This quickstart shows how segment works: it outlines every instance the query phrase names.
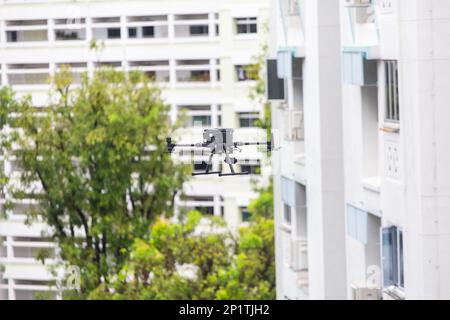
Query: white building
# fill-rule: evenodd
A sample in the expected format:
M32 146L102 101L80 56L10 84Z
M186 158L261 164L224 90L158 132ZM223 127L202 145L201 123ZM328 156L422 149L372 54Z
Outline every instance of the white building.
M185 140L200 142L202 129L196 126L236 128L235 138L250 139L261 138L260 130L254 127L254 120L260 117L261 107L249 98L249 90L254 83L245 72L245 66L251 64L264 38L264 25L268 17L268 4L266 0L226 1L214 0L116 1L86 0L78 1L0 0L0 85L11 85L18 95L32 93L35 106L43 106L48 98L47 78L63 65L70 65L74 72L92 72L97 65L109 65L126 70L135 69L143 70L158 81L163 89L164 98L172 107L172 118L176 119L181 109L186 109L190 120L186 128L178 133ZM32 202L18 203L7 221L0 221L0 236L4 241L0 249L0 262L4 272L0 284L0 295L7 299L30 299L49 289L49 281L53 279L46 267L36 262L34 256L37 249L44 248L54 249L54 245L41 237L44 225L34 224L30 227L24 226L24 214ZM186 198L178 199L178 207L201 208L207 213L224 216L231 226L236 226L246 219L246 206L255 195L250 184L251 176L220 178L214 177L198 177L185 185ZM251 151L238 155L242 171L258 172L261 166L261 176L270 173L262 165L260 155ZM88 49L91 39L104 44L104 49L98 52ZM7 174L14 172L14 163L3 163Z
M278 59L278 77L285 78L281 82L274 76L275 64L271 62L273 70L269 88L273 98L278 100L273 107L275 128L288 129L275 167L276 233L278 297L289 299L345 298L356 299L450 299L450 187L449 148L450 134L448 101L450 97L450 45L449 41L450 5L449 1L408 0L272 0L272 47L270 58Z

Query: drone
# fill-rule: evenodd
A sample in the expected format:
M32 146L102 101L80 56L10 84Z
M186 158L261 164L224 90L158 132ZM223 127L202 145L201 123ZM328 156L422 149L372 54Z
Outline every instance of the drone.
M185 144L174 144L171 137L167 137L167 152L172 153L175 148L196 148L208 151L209 153L209 158L207 162L203 161L201 165L206 166L205 172L200 172L192 173L193 176L210 175L214 175L216 174L220 177L249 175L249 172L235 172L234 165L239 161L235 158L231 156L235 150L240 151L240 147L245 146L266 146L268 154L274 149L273 140L273 136L268 142L233 142L233 136L234 130L227 128L218 128L214 129L205 129L203 132L203 143ZM231 173L224 173L220 171L210 171L210 166L212 166L212 160L215 155L219 155L224 156L224 162L229 165Z

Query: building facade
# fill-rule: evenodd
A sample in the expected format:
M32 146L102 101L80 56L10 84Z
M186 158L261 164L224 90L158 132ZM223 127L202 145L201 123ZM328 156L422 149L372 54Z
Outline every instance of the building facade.
M262 107L249 98L249 91L255 84L245 67L252 64L265 38L265 24L268 17L268 4L266 0L229 1L209 0L97 1L93 0L77 1L62 0L46 1L0 1L0 85L10 85L19 96L31 94L36 107L45 105L48 98L48 78L64 65L70 66L77 82L82 72L92 73L97 66L110 66L123 70L140 69L155 79L161 87L164 99L171 107L171 116L174 121L184 112L187 117L186 125L172 138L179 143L201 141L203 128L214 127L235 128L235 138L255 140L265 135L254 124L261 115ZM38 203L30 201L16 202L7 219L0 221L0 236L3 240L0 253L3 276L0 283L0 294L5 299L33 299L44 293L55 298L55 286L49 286L54 279L46 266L54 263L54 259L48 259L45 266L35 261L34 257L38 249L57 250L54 245L41 235L46 226L38 223L25 226L25 212ZM250 180L270 174L256 149L247 149L238 155L238 168L253 175L230 178L199 177L185 183L183 196L177 199L177 209L196 208L207 214L223 216L233 228L247 219L246 206L255 195ZM11 162L2 162L2 167L10 177L20 170ZM102 46L101 50L89 49L92 39ZM218 161L214 166L222 166Z
M449 95L450 47L449 43L450 3L446 1L406 0L294 0L290 1L272 0L271 34L273 46L269 58L269 96L273 101L274 127L279 129L283 140L279 155L274 159L275 177L277 280L278 299L450 299L450 179L448 143L450 136L448 99Z

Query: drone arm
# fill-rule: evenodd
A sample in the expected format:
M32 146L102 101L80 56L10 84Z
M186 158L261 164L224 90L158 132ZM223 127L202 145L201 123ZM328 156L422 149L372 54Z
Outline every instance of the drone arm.
M246 146L257 145L255 146L261 145L265 145L268 143L256 142L239 142L235 143L236 148L237 147L242 146Z
M175 144L172 146L177 147L195 147L200 148L204 146L201 144Z
M269 142L237 142L235 143L235 147L246 146L265 146L267 147L267 151L270 152L273 150L273 142L271 141L267 141Z
M205 146L203 143L189 144L176 144L172 143L172 139L171 138L167 138L166 140L167 144L167 148L170 153L177 147L179 147L184 148L182 147L189 148L205 148Z
M266 142L238 142L234 143L235 148L236 147L245 146L258 146L262 145L267 147L267 151L269 152L273 151L274 147L273 139L273 135L272 135L270 140Z

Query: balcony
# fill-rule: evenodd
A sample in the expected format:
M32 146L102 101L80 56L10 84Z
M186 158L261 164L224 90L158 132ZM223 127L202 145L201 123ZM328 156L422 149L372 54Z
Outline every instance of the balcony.
M7 77L9 85L17 85L21 86L26 85L44 85L48 84L49 79L50 75L49 70L49 64L8 64L7 67Z
M219 18L218 13L201 13L197 14L188 14L176 15L166 14L138 16L92 17L68 18L29 20L6 20L1 38L4 38L7 45L18 43L26 43L35 45L51 43L55 40L58 44L76 41L89 41L93 39L103 41L133 40L170 39L180 42L191 41L213 41L219 34Z
M160 39L167 38L169 34L168 19L168 15L157 15L155 16L131 16L127 17L128 39Z
M150 80L155 81L159 83L168 83L170 80L170 69L168 60L157 60L151 61L150 59L146 61L129 61L128 63L130 70L138 70L144 72L148 76Z
M216 83L220 80L219 60L204 60L177 60L175 63L175 80L178 85L194 85L192 84L200 85Z
M219 32L218 21L218 14L210 15L212 14L185 14L181 15L174 15L174 38L190 38L213 37L218 36Z
M6 34L6 42L9 44L15 43L30 42L43 42L48 41L47 20L10 20L6 22L5 32Z

